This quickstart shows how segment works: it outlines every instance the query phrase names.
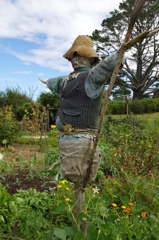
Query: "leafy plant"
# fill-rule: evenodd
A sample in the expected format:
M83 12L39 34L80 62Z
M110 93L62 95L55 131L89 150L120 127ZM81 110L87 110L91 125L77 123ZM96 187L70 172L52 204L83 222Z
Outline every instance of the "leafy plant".
M11 106L7 106L3 109L0 109L0 144L3 144L4 140L5 140L6 143L4 143L5 145L8 144L12 144L13 140L21 133L21 123L20 123L16 121L13 113L12 108Z

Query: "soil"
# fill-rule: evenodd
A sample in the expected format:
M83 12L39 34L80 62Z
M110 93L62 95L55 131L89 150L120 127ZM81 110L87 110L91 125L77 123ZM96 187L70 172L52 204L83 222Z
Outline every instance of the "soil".
M5 186L9 194L13 195L13 194L17 193L17 190L20 189L26 190L30 188L36 189L36 190L40 192L44 192L45 191L49 193L50 192L50 188L52 188L56 189L56 185L53 181L53 177L49 177L45 178L45 180L39 177L35 176L37 170L38 172L44 168L44 166L36 166L36 170L32 170L32 177L29 176L30 171L31 170L27 168L23 168L20 170L19 168L15 168L13 172L9 173L4 172L2 173L4 174L0 175L0 179L2 183L3 186ZM18 162L19 160L19 156L22 156L22 162L24 163L29 159L27 158L33 159L35 155L35 151L37 154L37 160L43 157L43 153L39 151L37 147L36 146L26 145L24 145L18 144L13 147L15 148L10 149L7 155L3 154L3 149L0 150L2 150L2 154L4 155L3 159L5 162L9 161L13 161Z

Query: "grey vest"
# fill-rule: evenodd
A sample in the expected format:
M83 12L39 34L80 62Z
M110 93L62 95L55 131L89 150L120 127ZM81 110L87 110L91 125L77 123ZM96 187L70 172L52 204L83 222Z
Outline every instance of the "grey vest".
M65 88L61 87L60 94L60 100L58 114L60 118L61 121L66 124L70 124L74 127L83 128L89 128L96 129L97 127L99 113L102 93L95 99L92 99L88 97L85 91L85 81L88 74L89 73L80 73L77 78L69 80Z

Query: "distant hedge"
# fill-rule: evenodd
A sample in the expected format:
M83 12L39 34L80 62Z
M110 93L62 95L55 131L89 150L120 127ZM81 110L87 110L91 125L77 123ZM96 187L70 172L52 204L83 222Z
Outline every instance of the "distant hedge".
M128 109L129 115L132 111L132 113L137 114L150 113L159 112L159 98L153 98L155 99L149 98L148 98L140 100L136 99L133 101L129 101L128 105ZM123 100L109 100L106 112L106 114L118 115L119 114L126 114L127 110L127 105L125 101Z

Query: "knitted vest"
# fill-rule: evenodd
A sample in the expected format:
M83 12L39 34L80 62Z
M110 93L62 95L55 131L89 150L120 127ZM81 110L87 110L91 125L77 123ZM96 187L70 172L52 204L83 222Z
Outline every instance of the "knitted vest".
M97 127L99 113L102 93L95 99L92 99L88 97L85 91L85 81L88 74L89 73L80 73L77 78L69 80L65 88L61 88L60 93L60 101L58 113L60 120L66 124L70 124L74 127L83 128L89 128L96 129Z

